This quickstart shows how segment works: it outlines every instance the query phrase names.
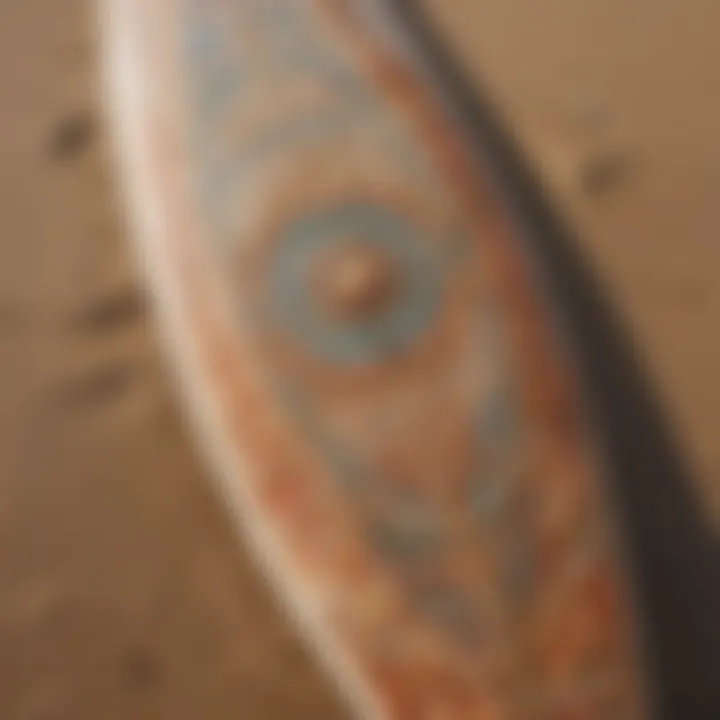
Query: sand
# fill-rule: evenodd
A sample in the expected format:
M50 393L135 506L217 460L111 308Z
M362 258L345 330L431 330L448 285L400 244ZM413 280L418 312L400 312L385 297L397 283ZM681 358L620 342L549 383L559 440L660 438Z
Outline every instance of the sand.
M6 0L0 4L0 454L0 717L4 720L66 720L254 718L342 718L344 714L256 576L210 486L180 412L158 348L128 246L99 105L95 41L89 0ZM713 0L587 0L514 0L427 0L469 71L483 79L565 213L627 322L705 489L720 485L720 449L716 442L720 399L719 266L720 205L714 197L720 184L720 102L716 93L720 63L714 40L720 8Z

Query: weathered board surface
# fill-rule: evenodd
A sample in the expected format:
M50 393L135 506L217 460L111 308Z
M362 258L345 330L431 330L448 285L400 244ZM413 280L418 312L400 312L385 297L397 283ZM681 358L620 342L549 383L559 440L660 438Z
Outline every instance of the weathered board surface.
M470 148L411 51L376 3L320 0L105 0L105 25L119 147L139 245L188 404L245 537L252 541L278 593L361 717L390 719L531 718L578 720L646 717L632 596L603 466L552 305L523 243L523 232L488 169Z

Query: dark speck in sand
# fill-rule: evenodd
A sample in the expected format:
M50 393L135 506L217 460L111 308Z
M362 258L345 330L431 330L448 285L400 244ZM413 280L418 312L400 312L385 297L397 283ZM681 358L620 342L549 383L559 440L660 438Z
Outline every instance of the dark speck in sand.
M63 161L69 160L78 156L91 145L94 135L95 128L92 118L86 113L80 112L67 116L55 123L51 129L48 144L48 152L53 159Z
M127 651L121 659L121 672L123 679L128 685L141 690L149 689L159 684L163 673L161 658L153 651L147 648L134 648Z

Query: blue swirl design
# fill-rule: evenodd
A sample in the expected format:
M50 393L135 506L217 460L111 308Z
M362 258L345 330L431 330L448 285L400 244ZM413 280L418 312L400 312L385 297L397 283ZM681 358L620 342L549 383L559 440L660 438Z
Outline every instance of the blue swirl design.
M293 221L283 233L271 263L267 288L268 319L312 355L336 364L358 366L384 362L411 348L431 326L439 309L443 292L443 260L420 231L405 218L385 207L367 202L349 202L326 211L307 215ZM385 253L399 273L399 292L383 311L372 317L354 322L340 322L320 306L311 289L312 275L324 253L351 243L354 247L361 243Z
M339 149L352 142L361 128L374 127L379 149L390 162L402 165L411 177L428 177L433 167L405 131L402 121L382 102L357 68L323 39L304 3L289 3L276 0L247 0L226 6L203 0L187 0L187 66L191 96L190 143L194 150L202 204L223 250L233 246L233 237L225 222L225 210L253 180L254 173L261 165L296 149L335 144ZM260 307L267 316L261 318L313 357L349 370L382 364L413 350L431 328L441 312L449 269L462 263L466 243L452 237L436 243L402 213L370 200L357 200L297 217L277 236ZM454 550L443 512L419 491L404 489L390 477L374 472L367 460L345 445L316 414L312 397L305 397L302 388L288 388L278 379L279 402L289 409L303 432L327 461L336 481L360 517L369 544L397 571L416 610L455 640L474 643L482 639L482 613L464 587L443 573ZM517 449L520 420L512 393L504 386L478 406L474 434L478 452L487 462L471 481L469 495L459 500L458 507L470 512L480 529L514 527L510 508L518 487L504 460ZM399 276L399 291L379 314L351 321L334 317L323 307L311 287L313 273L326 250L342 249L344 243L363 244L386 255ZM328 102L297 112L279 113L276 122L247 134L233 135L233 122L241 125L246 101L271 86L277 94L308 79L325 89ZM512 535L504 553L504 571L510 597L526 595L535 571L529 538ZM254 33L264 41L251 48L237 42L243 31Z

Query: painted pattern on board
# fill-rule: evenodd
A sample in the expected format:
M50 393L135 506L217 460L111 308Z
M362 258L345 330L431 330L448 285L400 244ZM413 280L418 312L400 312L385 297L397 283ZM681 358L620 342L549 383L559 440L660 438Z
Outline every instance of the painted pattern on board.
M360 584L346 587L337 619L357 647L399 687L409 682L401 667L414 666L414 683L433 667L447 671L436 691L441 697L453 674L465 677L464 693L486 693L484 701L468 701L467 707L497 707L496 717L604 719L638 717L622 589L613 537L596 484L594 463L577 408L559 391L558 410L544 411L558 379L518 351L518 330L488 249L494 227L469 213L417 125L380 88L318 0L186 0L189 136L196 167L195 183L218 261L225 268L240 322L251 329L254 357L258 358L274 400L318 460L317 477L299 476L295 484L309 494L329 475L334 495L350 511L359 535L386 576L409 624L392 623L395 610L377 609ZM379 616L372 637L358 633L373 612ZM418 638L427 638L433 649L419 649ZM476 717L471 713L436 717Z

